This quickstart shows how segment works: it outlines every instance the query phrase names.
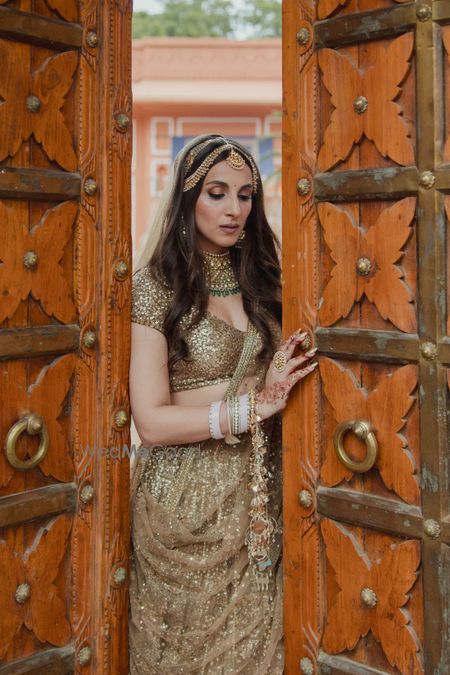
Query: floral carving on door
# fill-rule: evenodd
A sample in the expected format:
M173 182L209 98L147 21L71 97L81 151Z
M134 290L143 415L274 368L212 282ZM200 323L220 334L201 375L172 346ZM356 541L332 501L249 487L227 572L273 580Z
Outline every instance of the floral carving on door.
M43 148L50 160L54 160L63 168L69 171L75 171L77 167L77 159L70 132L61 109L65 102L65 98L72 86L73 78L78 62L78 54L74 51L67 51L48 58L35 71L32 67L31 46L23 43L10 43L0 39L0 61L8 70L0 81L0 96L3 100L0 104L0 161L9 156L15 156L21 145L33 135L35 139ZM16 114L19 108L22 114Z
M418 541L410 540L385 546L382 555L372 559L367 553L361 541L345 527L324 518L321 522L321 530L325 545L327 558L334 571L339 589L327 615L327 623L323 639L324 648L330 653L334 654L353 649L370 630L381 646L390 664L398 667L401 673L423 673L423 664L419 655L420 641L411 625L407 604L410 598L409 593L417 579L417 571L420 561L420 545Z
M336 424L352 419L371 420L376 431L379 449L376 466L384 483L388 489L393 490L404 500L409 503L417 503L419 496L419 489L416 462L405 437L400 433L405 426L406 418L415 401L413 393L417 385L417 368L413 364L395 370L392 374L380 376L376 388L369 391L359 384L351 370L342 367L330 359L323 358L320 364L320 369L325 395L332 406ZM353 473L340 463L334 449L333 440L330 436L325 443L325 457L321 470L321 478L325 485L336 485L353 477ZM359 443L355 436L349 435L345 441L348 452L358 453Z
M30 546L21 555L17 550L17 543L13 538L0 542L0 575L2 579L0 586L0 605L3 609L0 613L0 659L3 659L14 637L20 631L22 624L43 643L47 642L57 646L64 646L71 637L70 623L67 619L66 603L55 582L62 561L66 553L67 542L71 527L71 518L62 514L51 524L41 529Z
M69 242L73 235L73 228L78 208L74 202L65 202L46 212L40 221L31 228L20 222L19 207L13 205L9 206L0 202L0 220L2 224L0 231L0 293L2 300L0 307L0 323L14 315L21 301L25 300L30 293L39 302L46 313L65 323L75 319L75 308L72 297L72 293L59 263Z
M330 280L324 289L319 315L322 325L328 326L336 322L339 318L348 316L355 302L359 302L364 294L376 307L383 319L388 319L399 329L406 332L416 332L416 321L413 293L404 280L402 271L397 264L403 254L402 250L411 235L416 201L415 197L408 197L383 210L374 225L365 232L362 227L358 226L348 211L329 203L319 204L317 209L320 222L324 231L324 237L335 263Z
M406 675L447 672L450 656L448 625L449 597L444 583L449 568L448 429L450 342L450 237L450 0L406 2L391 0L286 0L283 4L284 21L283 176L283 316L285 336L299 326L311 333L320 367L293 397L283 417L285 516L284 535L286 672L370 672Z
M29 387L27 383L27 374L22 361L14 360L3 366L0 372L0 404L6 429L11 428L14 421L29 413L39 414L45 421L49 437L49 450L37 467L46 476L50 475L61 481L69 481L73 476L73 468L70 458L68 440L58 419L62 411L62 405L71 385L71 379L75 364L75 357L70 354L56 359L42 369L37 378ZM4 452L0 454L0 486L6 486L17 472L8 462Z
M400 85L408 74L414 42L412 33L406 33L388 44L372 45L376 52L375 64L363 71L356 67L347 57L332 49L323 49L319 55L319 64L323 74L323 83L330 94L334 109L329 124L324 133L323 143L318 156L318 165L321 170L330 169L349 155L354 145L360 141L363 135L373 142L383 157L389 157L398 164L407 165L414 163L414 151L410 136L411 130L403 119L401 106L395 101L400 92Z

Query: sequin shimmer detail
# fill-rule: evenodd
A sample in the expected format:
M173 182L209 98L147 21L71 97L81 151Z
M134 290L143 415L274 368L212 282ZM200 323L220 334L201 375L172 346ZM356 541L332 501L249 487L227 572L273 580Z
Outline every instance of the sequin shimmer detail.
M272 476L270 483L270 512L277 521L280 530L270 552L274 565L274 576L265 592L257 590L244 541L251 495L248 488L251 445L249 434L242 434L240 447L227 446L211 439L195 445L160 446L149 451L132 480L132 561L130 583L130 675L237 675L282 675L284 662L283 635L281 541L282 534L281 497L282 474L281 469L280 419L272 418L266 428L271 439L268 463Z
M129 675L282 675L284 668L281 541L282 533L282 502L281 419L277 416L263 422L269 440L267 462L270 473L270 513L278 523L278 531L270 552L275 570L267 591L261 592L256 587L245 544L245 535L248 525L251 494L249 488L252 445L249 433L240 434L240 445L231 446L220 440L209 439L195 444L162 445L147 449L141 448L131 483L132 551L130 570ZM244 334L208 313L199 324L185 333L191 357L191 362L182 361L171 379L171 387L190 388L232 377L243 346ZM170 306L170 291L154 281L145 268L134 275L132 320L162 330L165 314ZM258 341L244 376L260 374L258 390L262 386L268 363L257 366L256 356L262 345ZM274 336L278 344L280 333L278 325L273 321Z
M132 280L132 298L131 321L157 329L158 331L163 332L163 325L164 319L170 307L172 294L171 290L153 277L146 266L134 273Z
M170 390L173 392L201 387L227 381L231 379L243 347L244 333L209 312L192 329L186 330L192 315L192 311L182 319L181 324L189 351L189 360L177 362L169 374ZM147 268L143 268L134 274L132 288L132 321L152 327L163 333L164 319L170 308L172 291L154 278ZM260 375L264 366L257 361L257 356L263 345L261 337L258 333L256 347L247 372L248 376ZM278 327L274 321L270 323L275 333Z

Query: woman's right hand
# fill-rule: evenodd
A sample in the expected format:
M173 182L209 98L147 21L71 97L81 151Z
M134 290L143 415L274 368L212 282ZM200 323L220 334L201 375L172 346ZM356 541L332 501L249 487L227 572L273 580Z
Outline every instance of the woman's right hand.
M307 334L297 330L286 340L282 341L268 369L265 381L265 386L257 395L257 413L264 419L271 417L284 409L291 391L295 384L312 372L318 366L317 362L310 363L318 348L312 349L298 356L292 357L297 346L301 345ZM280 371L280 365L284 367Z

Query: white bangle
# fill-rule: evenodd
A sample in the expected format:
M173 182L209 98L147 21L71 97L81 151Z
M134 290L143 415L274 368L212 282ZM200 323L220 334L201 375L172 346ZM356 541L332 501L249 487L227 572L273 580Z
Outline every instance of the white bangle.
M220 409L222 401L220 400L211 403L209 410L209 428L211 437L217 440L224 438L220 426Z
M243 433L248 431L248 404L249 398L248 394L244 394L239 397L240 420L240 424L239 433Z

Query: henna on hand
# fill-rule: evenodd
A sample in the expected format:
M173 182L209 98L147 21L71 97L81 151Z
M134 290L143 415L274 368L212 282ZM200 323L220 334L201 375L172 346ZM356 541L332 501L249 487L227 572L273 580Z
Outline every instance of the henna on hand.
M288 397L289 391L293 384L286 380L282 382L277 382L263 389L258 395L258 400L260 403L277 404L281 401L283 401Z
M289 394L291 389L298 380L304 377L311 372L317 367L318 363L316 361L302 369L293 372L284 380L280 382L276 382L271 385L267 386L258 393L258 401L261 403L278 404L282 401L285 402Z

